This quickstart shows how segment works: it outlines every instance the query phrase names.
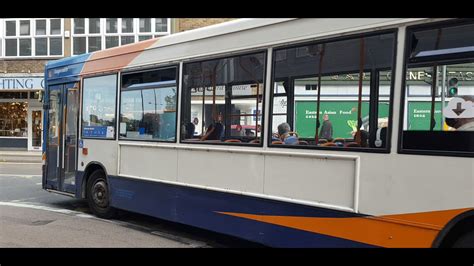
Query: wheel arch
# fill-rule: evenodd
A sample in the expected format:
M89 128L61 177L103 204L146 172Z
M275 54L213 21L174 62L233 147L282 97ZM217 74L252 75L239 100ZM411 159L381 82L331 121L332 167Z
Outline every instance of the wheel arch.
M471 209L456 216L448 222L444 228L439 232L433 243L432 247L441 248L447 247L451 247L455 242L460 237L464 234L474 229L474 209Z
M83 176L81 184L81 198L85 199L87 195L86 196L87 186L87 180L88 182L90 176L94 171L99 170L103 170L105 174L107 180L107 184L110 185L108 181L108 175L107 171L105 167L102 163L95 161L91 161L86 165Z

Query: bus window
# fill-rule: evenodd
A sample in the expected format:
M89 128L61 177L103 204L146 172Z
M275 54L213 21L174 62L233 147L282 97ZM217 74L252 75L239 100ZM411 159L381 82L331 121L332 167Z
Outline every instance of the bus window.
M168 68L137 73L125 74L122 77L121 101L120 110L120 139L133 139L175 142L176 136L176 108L177 94L176 77L177 73L176 68Z
M474 23L458 21L453 23L420 28L407 28L407 45L411 50L407 54L406 63L403 124L401 138L401 152L411 153L452 155L461 156L467 155L472 156L474 149L474 44L472 36L474 32Z
M348 149L363 148L386 149L390 107L391 76L395 43L394 33L386 33L373 36L363 36L339 41L321 42L288 48L276 49L274 53L274 64L271 124L272 132L270 145L289 147L297 145L304 145L309 148L320 147L332 149ZM283 125L288 122L290 132L279 131L279 125ZM295 136L299 141L284 141L289 136Z
M257 53L184 64L182 117L181 124L182 132L181 137L184 142L214 143L225 143L231 145L237 143L255 145L261 142L262 117L263 113L264 77L265 53Z
M117 80L117 74L112 75L93 77L84 79L83 92L82 117L82 138L98 138L115 139L115 123L116 102Z

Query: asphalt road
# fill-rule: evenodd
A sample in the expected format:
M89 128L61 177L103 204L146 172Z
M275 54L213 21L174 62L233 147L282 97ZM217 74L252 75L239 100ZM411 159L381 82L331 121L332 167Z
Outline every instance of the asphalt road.
M92 215L85 201L47 192L41 188L41 164L33 163L8 163L0 162L0 247L154 247L193 248L260 247L260 245L188 226L182 225L143 215L123 211L118 219L108 220L101 219Z

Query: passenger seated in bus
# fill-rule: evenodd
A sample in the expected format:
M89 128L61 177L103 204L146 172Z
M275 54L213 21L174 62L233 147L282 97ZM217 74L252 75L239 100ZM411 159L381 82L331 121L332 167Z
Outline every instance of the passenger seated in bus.
M459 96L451 100L448 104L444 111L445 117L446 115L445 121L447 125L453 128L457 131L474 131L474 96L470 96L464 95L466 96ZM459 99L460 98L467 104L463 104Z
M205 134L201 139L201 141L208 140L220 140L222 137L224 131L224 127L222 123L222 114L218 114L218 119L209 125Z
M278 126L278 134L280 139L284 144L291 145L295 145L299 143L298 140L297 136L293 135L290 135L290 133L291 129L289 124L285 122Z

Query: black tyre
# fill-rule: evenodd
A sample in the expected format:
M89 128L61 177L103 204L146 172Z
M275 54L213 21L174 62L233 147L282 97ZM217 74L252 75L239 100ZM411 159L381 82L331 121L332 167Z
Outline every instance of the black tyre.
M105 173L103 170L95 170L91 175L87 183L87 198L88 204L93 213L97 216L101 218L110 219L116 216L117 212L116 209L110 206L110 194Z
M453 245L454 248L474 248L474 230L464 234L458 239L456 241Z

